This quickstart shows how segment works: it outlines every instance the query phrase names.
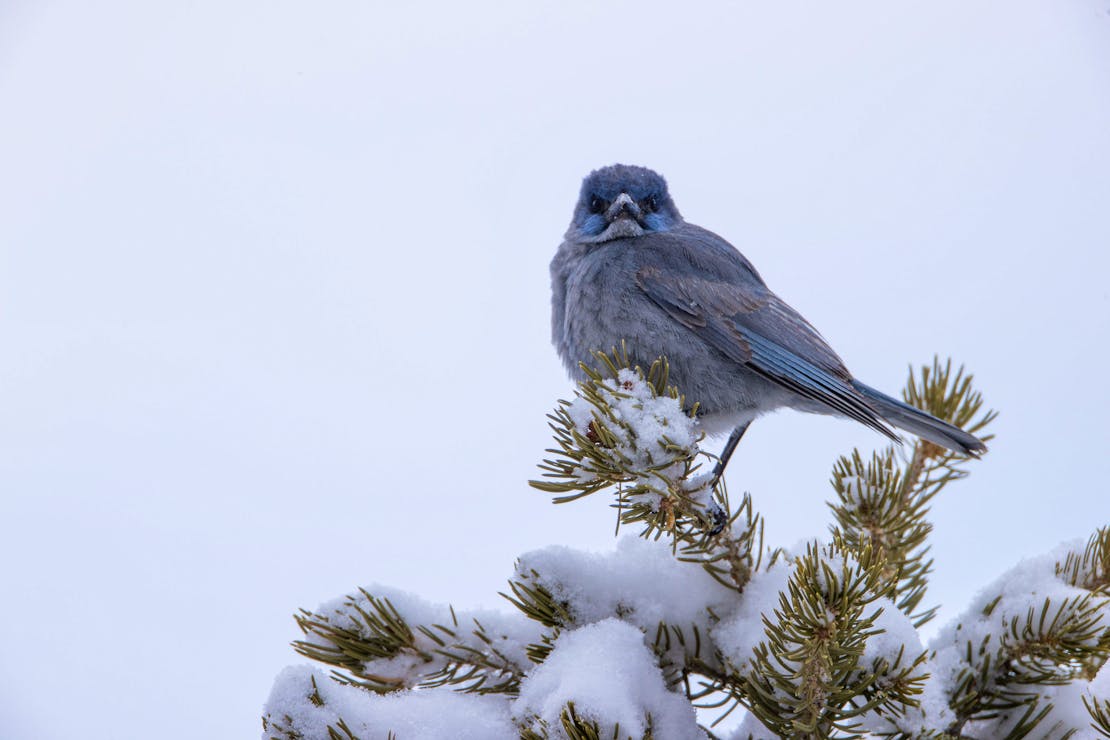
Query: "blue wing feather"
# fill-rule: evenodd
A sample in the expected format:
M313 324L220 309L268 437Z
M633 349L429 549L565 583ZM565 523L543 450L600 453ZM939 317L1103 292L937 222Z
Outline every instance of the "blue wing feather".
M637 250L643 261L635 279L640 289L669 315L729 359L743 365L799 395L827 406L830 410L856 420L895 440L899 439L852 383L853 379L842 362L814 328L772 292L739 253L713 233L687 226L687 232L667 238L660 235ZM700 251L696 262L682 246L685 240L695 240L713 249Z

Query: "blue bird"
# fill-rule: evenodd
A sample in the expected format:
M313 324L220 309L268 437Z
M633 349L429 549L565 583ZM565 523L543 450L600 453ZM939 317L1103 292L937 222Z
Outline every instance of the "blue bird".
M980 439L854 379L841 359L806 320L768 288L752 264L724 238L682 219L662 176L647 168L617 164L591 172L584 180L571 223L551 263L553 342L570 373L581 380L580 362L591 363L593 350L605 350L627 340L630 360L645 367L659 355L668 357L671 379L691 402L698 401L702 426L710 435L731 431L714 472L717 480L747 428L755 417L782 407L851 418L897 441L892 425L955 452L976 456L987 449Z

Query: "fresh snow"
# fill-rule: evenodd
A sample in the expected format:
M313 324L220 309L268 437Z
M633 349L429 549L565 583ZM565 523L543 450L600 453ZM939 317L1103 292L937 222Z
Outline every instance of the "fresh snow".
M525 575L545 587L568 606L577 624L588 624L619 614L625 620L653 634L660 622L681 626L698 625L706 631L711 626L709 610L719 613L732 608L737 598L735 592L716 581L698 563L682 562L675 558L669 543L627 535L619 539L615 551L604 553L587 552L560 546L553 546L521 555L517 569L518 576Z
M617 619L611 618L563 634L559 637L551 654L525 681L513 710L514 716L526 726L559 728L561 714L568 703L573 703L577 717L599 723L602 737L612 736L614 725L619 727L621 737L642 737L650 727L654 737L670 740L703 740L707 735L698 727L694 710L684 696L668 690L655 658L639 629Z
M741 674L751 671L753 648L766 639L764 619L772 619L795 566L789 553L754 574L741 595L717 582L696 563L677 561L668 543L625 536L611 552L595 553L554 546L522 555L513 577L546 588L570 615L571 623L556 639L546 660L536 666L527 657L526 646L541 642L545 633L539 624L509 611L457 611L459 640L480 650L484 644L470 633L475 619L482 623L497 648L524 675L518 699L460 694L448 688L406 690L384 697L341 684L308 667L289 668L278 677L266 707L266 716L278 725L293 728L307 738L328 737L326 728L343 718L357 735L374 738L392 730L401 738L515 738L522 727L545 728L555 737L562 737L560 717L569 701L581 720L601 723L604 736L616 722L624 735L639 737L649 725L659 738L704 738L691 704L668 683L667 666L681 663L694 646L672 641L671 652L658 657L652 648L660 623L700 636L700 658L716 665L719 657ZM1069 551L1082 551L1084 543L1075 542L1019 564L982 591L964 614L940 630L929 646L929 656L918 672L931 674L919 698L920 706L900 715L869 713L860 718L861 729L874 733L900 731L911 734L946 728L955 719L946 701L965 663L967 641L996 652L1011 621L1041 607L1046 597L1056 605L1089 592L1067 584L1055 571ZM906 666L924 652L918 630L890 600L880 597L869 604L866 614L878 613L873 634L865 644L861 665L901 659ZM1054 707L1044 726L1079 728L1076 739L1095 738L1082 698L1110 697L1110 669L1104 667L1093 680L1037 689ZM367 591L388 601L411 624L452 624L450 609L390 588L372 586ZM401 679L408 688L442 665L442 658L427 662L404 655L366 663L365 670ZM352 603L367 609L365 597L359 595L331 601L316 610L336 624L358 629L349 616ZM1004 732L1013 716L967 724L964 736L987 739ZM755 718L748 715L731 735L734 739L772 737ZM822 546L822 555L837 574L845 562ZM1110 603L1100 602L1102 629L1110 628ZM418 645L431 653L432 643L417 632ZM989 616L983 611L998 599Z
M515 740L519 735L510 718L509 701L506 697L465 694L445 688L407 691L378 695L357 687L338 684L321 671L303 665L287 667L277 678L266 705L266 716L282 729L294 730L307 740L328 740L328 726L335 727L341 718L355 735L366 740L386 737L392 732L398 738L428 740ZM262 738L272 738L273 732L263 731Z
M488 645L507 658L522 672L533 666L525 652L525 646L541 639L542 626L517 612L490 610L455 610L456 626L449 606L435 604L397 589L372 584L362 589L380 600L387 600L413 629L416 649L432 655L439 645L414 628L418 625L443 625L457 633L454 642L480 650L485 649L487 644L473 634L479 623L493 643ZM421 676L442 668L447 662L446 658L438 655L429 663L411 651L393 657L367 661L362 665L365 673L401 680L405 687L413 687ZM326 617L333 626L359 630L359 624L351 617L355 607L370 612L372 608L367 598L361 593L334 599L321 605L315 613ZM302 638L305 642L327 645L320 637L310 633Z
M653 396L650 385L635 372L626 368L620 370L616 379L610 379L599 385L599 392L610 408L616 423L602 419L593 404L579 394L570 402L565 411L580 434L587 436L591 424L603 423L617 440L609 454L637 478L636 483L661 494L677 484L685 472L684 461L696 455L702 434L698 427L698 421L685 412L678 400L665 395ZM578 480L588 483L597 477L589 468L580 468L577 472Z
M929 645L935 653L932 669L942 691L948 694L958 680L966 661L968 642L977 650L981 644L990 654L997 654L1003 647L1003 638L1014 623L1023 624L1028 614L1040 614L1047 598L1051 600L1050 620L1071 599L1084 596L1088 591L1068 584L1056 571L1057 563L1062 563L1070 552L1083 553L1086 542L1077 540L1061 545L1049 553L1023 560L982 590L962 614L943 627ZM1082 730L1074 738L1088 737L1090 719L1081 702L1082 693L1090 689L1086 681L1078 680L1064 686L1037 688L1040 694L1054 703L1052 716L1043 721L1042 727L1049 727L1059 720ZM997 719L969 723L964 730L965 736L989 739L1005 732L1007 716ZM1102 626L1100 631L1110 630L1110 599L1102 598L1098 616ZM1093 695L1110 698L1106 684L1101 684ZM984 613L993 602L989 615ZM1106 672L1105 665L1099 675Z
M749 662L753 656L754 650L765 638L762 619L765 614L769 619L779 604L779 594L785 589L793 571L791 565L780 559L766 570L754 573L744 590L743 598L729 616L721 621L711 632L712 638L729 664L740 674L750 673L752 667Z

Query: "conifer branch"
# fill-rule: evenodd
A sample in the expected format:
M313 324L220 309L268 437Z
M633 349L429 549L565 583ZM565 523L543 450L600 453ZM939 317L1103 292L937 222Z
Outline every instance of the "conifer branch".
M530 717L530 725L520 730L520 740L552 740L556 738L570 740L631 740L631 736L622 734L619 723L612 725L611 732L605 731L609 728L603 729L598 722L581 717L577 712L574 702L566 702L560 714L560 732L553 735L547 723L538 717ZM647 729L639 740L655 740L651 728L651 715L646 718Z
M624 342L609 353L594 352L596 367L581 366L587 378L578 384L575 401L563 401L549 417L558 447L546 450L554 455L539 466L547 480L529 481L533 488L558 495L553 502L565 503L614 487L619 525L641 525L641 537L657 539L669 534L682 560L700 563L716 579L740 592L759 565L763 554L763 523L746 494L736 512L730 512L727 490L721 481L708 491L711 474L699 474L702 458L713 458L697 446L704 436L695 426L697 403L686 411L684 398L676 387L669 384L669 366L665 357L658 358L647 370L630 364ZM657 432L657 438L648 438L645 431Z
M529 618L549 629L542 637L540 642L526 645L526 653L533 663L542 663L551 652L555 640L563 630L572 626L574 621L567 604L555 598L553 594L538 581L540 574L533 570L528 573L519 574L517 578L509 580L509 585L512 595L503 592L499 594Z
M294 618L308 639L293 642L294 649L306 657L337 668L334 677L342 683L357 685L378 693L386 693L404 688L448 686L470 693L515 693L525 669L498 649L494 636L476 619L470 629L461 628L452 609L452 624L410 625L388 599L380 599L360 588L361 597L348 596L341 613L326 615L303 610Z
M303 740L304 735L295 729L293 717L285 713L281 718L276 718L268 714L263 714L262 721L263 730L266 734L267 740Z
M760 569L764 557L763 522L761 515L755 511L750 495L745 493L737 510L729 516L721 531L716 534L697 528L677 533L676 538L679 544L679 560L698 563L720 583L741 593L754 572ZM722 480L718 484L719 498L722 512L729 512L727 490ZM777 551L772 554L772 558L777 557Z
M715 579L740 593L762 562L762 521L746 495L736 512L728 514L726 528L716 537L709 528L711 504L729 512L727 490L718 484L710 503L688 496L699 491L696 457L702 454L695 444L675 445L664 436L658 443L661 449L681 456L659 459L655 448L639 449L645 443L619 405L635 392L635 379L648 383L650 398L668 397L682 403L678 389L668 386L666 358L659 358L648 371L630 367L623 347L608 355L596 353L597 368L588 368L573 402L562 402L551 418L559 447L541 467L549 481L533 481L534 488L565 495L554 499L559 504L615 486L621 524L640 523L645 538L670 533L679 559L700 563ZM865 462L858 451L838 461L832 480L840 502L831 506L837 521L833 542L858 563L868 562L867 600L888 596L920 626L935 615L935 608L917 612L933 565L926 542L931 526L926 520L930 500L951 481L964 477L963 458L928 443L918 441L908 462L899 462L892 447ZM824 729L846 732L845 719L881 706L892 715L913 704L914 693L921 691L923 655L915 655L907 661L855 673L856 677L867 675L876 688L828 686L829 711L844 713ZM911 375L905 395L909 402L978 433L996 416L983 408L981 395L971 387L971 376L935 362L921 369L920 380ZM725 715L741 702L758 713L760 683L731 675L696 653L685 657L685 666L669 666L672 682L701 677L691 696L724 706L727 700L711 698L723 692L733 700ZM531 592L522 584L513 587L517 605L534 618L552 620L559 608L549 593ZM681 626L660 624L655 649L664 661L673 640L685 637ZM768 645L785 646L783 637L764 646L763 660L770 666L777 659ZM820 734L821 721L796 720L802 729ZM539 645L531 654L540 660L549 646ZM852 624L860 629L855 639L866 642L867 628ZM556 630L567 624L557 619L544 623ZM800 609L805 600L797 595L792 607Z
M1093 535L1082 553L1069 553L1064 562L1056 564L1055 572L1067 583L1087 591L1063 600L1045 599L1039 606L1028 608L1024 614L999 614L1004 631L997 636L987 635L977 644L966 641L963 664L949 703L957 716L949 731L957 735L969 721L994 718L1014 709L1025 711L1006 737L1018 738L1028 734L1051 710L1052 706L1039 692L1038 687L1061 685L1092 676L1110 655L1110 594L1106 593L1104 556L1107 540L1105 527ZM983 611L984 617L991 617L1006 604L1000 596L987 604Z
M327 727L329 740L360 740L341 717L335 724Z
M834 538L840 538L852 552L870 547L882 563L882 591L889 594L899 608L913 619L917 627L934 617L936 607L915 614L926 590L928 576L932 571L933 560L927 557L930 548L924 543L933 527L926 519L928 503L936 491L919 491L912 495L903 495L905 475L898 466L893 449L889 447L865 463L857 449L850 457L841 457L835 465L831 482L839 501L830 505L837 525L833 527Z
M896 457L895 449L889 446L865 463L858 449L849 457L841 457L835 464L831 483L839 501L829 504L837 521L832 531L854 551L869 546L883 563L883 579L898 607L920 627L935 616L937 607L916 611L926 592L928 575L932 572L933 564L926 541L933 526L926 520L930 501L947 485L968 475L962 465L969 459L924 440L917 440L908 461L903 464ZM998 414L984 409L982 395L972 387L972 375L965 375L962 367L953 374L950 360L943 367L935 357L932 366L921 366L918 379L911 370L904 395L907 402L988 441L993 437L982 432Z
M1056 573L1071 585L1094 592L1110 596L1110 525L1099 529L1090 537L1083 553L1069 553L1062 564L1057 564Z
M1110 698L1101 699L1084 695L1082 698L1084 704L1091 717L1092 721L1090 726L1104 738L1110 738Z
M307 740L306 735L296 728L294 718L287 714L278 719L266 713L262 718L262 724L267 740ZM328 724L325 729L327 733L328 740L361 740L340 717L335 724ZM311 705L318 708L325 706L326 702L320 692L314 676L309 679L313 690L305 697ZM387 740L395 740L392 732Z
M912 366L903 397L906 402L964 430L988 443L995 437L983 432L999 414L993 410L984 410L984 401L980 392L972 387L973 376L961 366L953 375L951 358L942 367L938 357L934 357L932 366L920 366L918 377L914 376ZM918 492L929 491L931 497L952 481L966 477L964 466L970 458L919 439L910 457L903 480L903 497L907 498Z
M774 734L798 738L895 737L954 740L995 730L1000 738L1066 738L1078 730L1054 715L1050 687L1095 677L1110 656L1110 526L1098 530L1083 547L1054 565L1059 590L1034 605L1007 592L985 606L980 620L943 646L945 662L922 651L913 630L931 619L936 609L921 609L934 561L929 556L929 503L946 485L967 475L966 458L919 440L907 457L890 447L868 456L854 451L833 466L832 541L788 558L788 572L770 570L782 551L765 551L762 519L746 493L733 511L724 484L709 485L695 410L668 381L668 364L662 357L646 369L630 366L624 344L608 354L598 353L571 401L561 401L550 418L556 444L533 487L555 494L559 504L607 490L613 495L619 525L637 525L643 538L668 540L674 559L702 567L724 590L703 578L699 600L660 619L649 587L636 586L629 602L578 582L573 560L544 554L519 564L504 596L526 619L505 628L504 636L486 619L432 616L363 590L321 613L302 611L296 618L306 638L293 643L299 654L334 667L333 680L379 693L418 688L515 697L535 666L560 649L559 636L614 617L643 631L667 690L681 692L691 703L720 711L717 722L743 706ZM906 401L980 437L994 417L963 370L935 361L909 376ZM514 720L522 738L624 739L620 727L569 702ZM298 740L307 732L290 714L274 711L262 719L267 738ZM1082 697L1095 730L1110 738L1110 698L1088 694ZM310 731L333 740L357 740L351 726L328 710ZM945 667L928 689L942 692L950 707L940 710L920 699L932 665ZM314 678L297 685L306 707L324 707L325 696ZM655 569L633 568L630 583L654 578ZM686 577L683 565L669 577ZM652 735L651 715L642 726Z
M555 503L566 503L614 486L617 490L620 524L643 524L643 537L659 536L665 531L672 531L681 517L699 520L706 529L713 525L708 505L683 485L698 467L698 443L704 435L694 429L697 405L687 411L677 388L668 385L669 366L665 358L658 359L646 370L630 366L624 342L609 354L594 352L597 367L580 366L587 377L578 384L575 401L563 401L548 418L559 447L546 450L556 456L540 464L545 480L529 482L534 488L559 495L553 499ZM656 432L653 439L644 432Z
M916 705L926 674L919 668L926 656L913 656L908 665L901 654L894 661L880 660L870 665L861 664L867 640L880 632L874 626L883 608L873 604L881 592L880 570L870 549L856 554L835 544L822 548L811 544L804 555L796 559L787 590L781 594L773 615L764 615L765 640L756 647L752 668L742 678L745 702L765 726L780 736L801 738L860 737L857 720L864 712L873 711L899 714Z

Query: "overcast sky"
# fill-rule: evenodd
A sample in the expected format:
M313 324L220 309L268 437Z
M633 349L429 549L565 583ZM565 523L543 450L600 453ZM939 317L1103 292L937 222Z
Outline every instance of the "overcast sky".
M609 549L615 524L606 499L555 508L526 485L550 440L544 414L571 389L549 341L548 262L568 222L581 177L615 161L651 166L666 175L682 214L737 244L779 294L811 319L861 380L895 393L909 365L948 355L968 365L998 417L991 453L934 503L932 603L943 603L939 622L954 617L976 590L1018 560L1109 523L1110 330L1110 0L1057 0L806 3L277 3L7 2L0 5L0 592L0 735L6 738L254 737L273 675L298 658L287 644L298 635L290 614L368 583L383 582L462 606L496 606L517 554L553 543ZM733 492L750 491L767 521L768 544L788 545L827 532L828 475L836 455L884 439L853 423L786 412L755 423L728 470Z

